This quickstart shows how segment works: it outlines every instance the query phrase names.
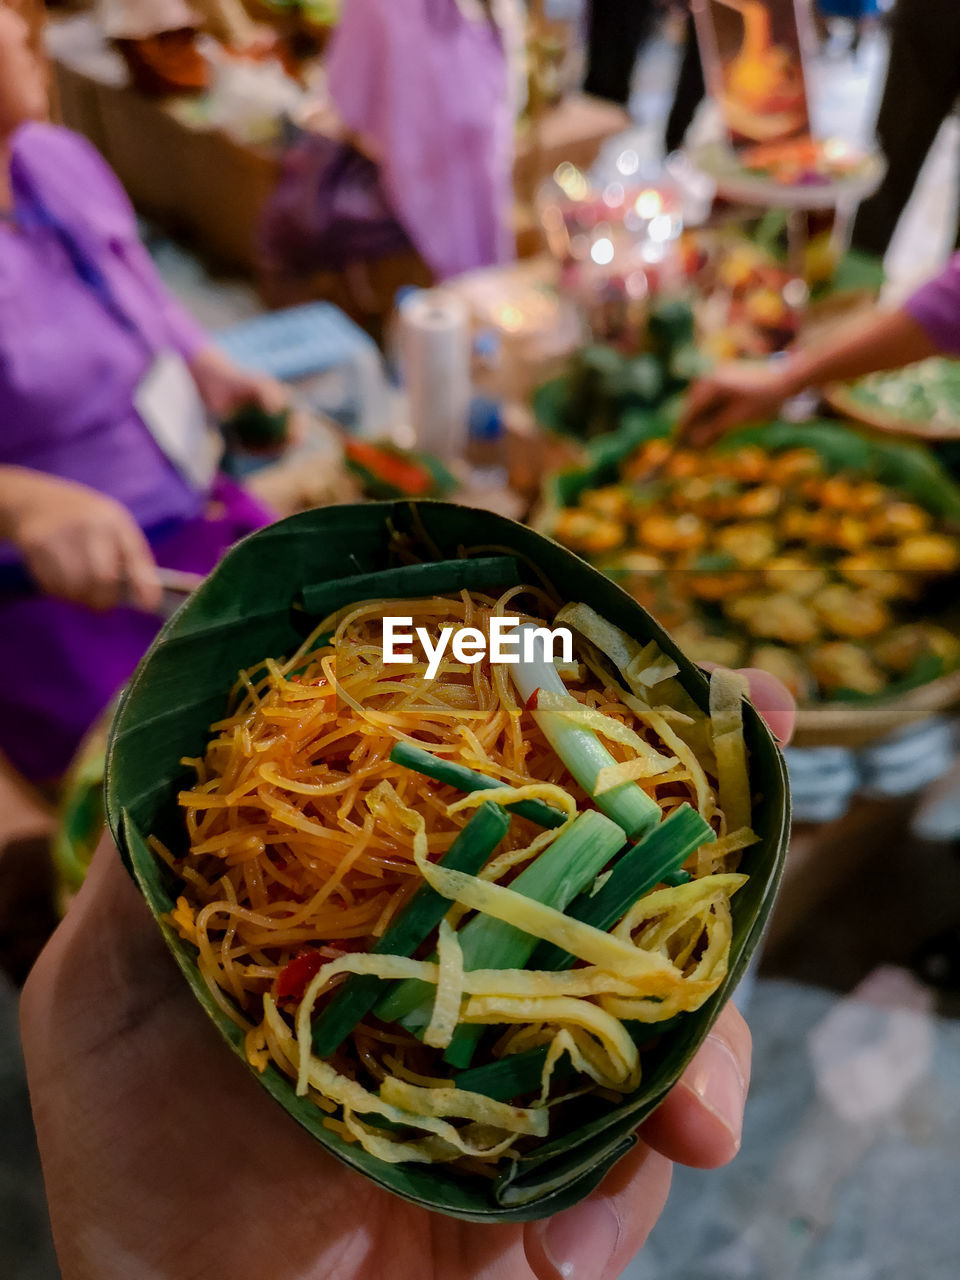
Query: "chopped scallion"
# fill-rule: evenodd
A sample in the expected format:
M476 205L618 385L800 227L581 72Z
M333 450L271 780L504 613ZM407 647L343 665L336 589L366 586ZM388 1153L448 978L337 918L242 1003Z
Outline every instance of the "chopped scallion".
M600 889L592 894L583 894L566 909L568 915L604 931L613 927L640 898L678 869L692 852L716 838L714 831L695 809L685 803L619 859ZM537 970L555 970L571 967L576 958L551 943L541 942L531 959L530 968Z
M318 1056L325 1057L333 1053L357 1024L372 1008L385 989L385 983L375 975L354 975L349 976L333 995L313 1025L312 1037L314 1050ZM450 902L424 883L372 947L371 953L409 956L424 942L449 909ZM500 806L487 802L477 809L441 861L441 865L452 869L474 874L484 866L509 828L509 818Z
M623 831L596 811L583 813L513 881L510 886L515 892L561 910L591 883L624 843ZM466 970L479 968L522 968L538 943L534 937L500 920L479 913L461 929L458 934ZM377 1006L377 1015L388 1021L399 1021L416 1033L428 1024L431 1006L429 985L410 979L398 983ZM482 1027L460 1027L448 1052L468 1038L474 1042L482 1032ZM468 1065L472 1047L468 1055L456 1050L459 1066Z
M390 754L391 761L467 793L510 785L449 760L438 757L426 750L406 742L398 742ZM506 806L509 811L547 828L559 828L566 820L566 814L538 800L525 800Z
M588 793L601 811L623 828L630 839L637 839L659 823L662 811L656 800L632 780L595 795L598 775L602 769L617 763L594 731L569 722L554 711L537 711L534 704L532 713L547 739L575 779ZM539 690L565 695L567 691L553 661L546 658L543 634L542 629L526 624L516 629L521 638L520 650L521 660L510 665L511 676L521 698L527 704L534 703ZM535 656L528 660L522 659L527 646L524 642L524 634L531 638Z

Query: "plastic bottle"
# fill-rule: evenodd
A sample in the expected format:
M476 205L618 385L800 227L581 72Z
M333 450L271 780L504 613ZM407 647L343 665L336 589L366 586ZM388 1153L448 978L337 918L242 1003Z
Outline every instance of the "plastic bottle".
M467 448L467 459L471 472L471 487L478 489L491 489L507 485L506 449L501 408L497 401L487 396L475 396L471 402L469 418L469 434Z

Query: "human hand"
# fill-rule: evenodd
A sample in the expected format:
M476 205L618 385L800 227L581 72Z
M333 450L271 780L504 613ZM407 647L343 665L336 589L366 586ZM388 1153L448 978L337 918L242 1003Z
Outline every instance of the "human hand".
M225 419L241 408L252 404L270 414L281 413L289 404L288 392L282 384L269 376L241 369L215 346L207 346L190 363L190 369L201 396L210 413L219 420Z
M776 416L783 402L802 388L796 384L792 366L787 362L776 364L754 364L744 361L722 366L711 374L698 380L689 391L678 426L680 439L699 448L711 444L722 434L743 423L765 421Z
M789 744L794 731L797 710L796 701L785 685L774 675L759 668L736 668L735 673L745 678L747 682L749 699L766 723L778 745L782 748ZM698 664L703 669L709 672L716 669L720 664L706 661Z
M97 610L107 610L121 603L132 603L150 611L157 609L162 595L157 569L149 544L129 511L121 503L85 485L25 468L3 468L3 495L0 530L18 548L33 579L42 591Z
M750 1031L732 1006L726 1008L679 1084L640 1130L640 1139L586 1202L543 1222L498 1226L468 1224L411 1206L342 1166L278 1108L220 1040L186 986L112 844L103 840L81 892L28 978L21 1002L22 1038L55 1240L64 1280L125 1280L134 1275L167 1280L230 1275L234 1280L275 1275L333 1280L475 1280L495 1276L503 1280L614 1280L643 1243L665 1204L673 1160L709 1169L729 1161L738 1150L750 1059Z

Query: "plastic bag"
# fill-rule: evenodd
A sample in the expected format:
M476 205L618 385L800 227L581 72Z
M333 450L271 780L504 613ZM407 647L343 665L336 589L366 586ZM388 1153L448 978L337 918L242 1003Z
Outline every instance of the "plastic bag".
M352 262L367 261L410 251L410 242L389 207L381 187L378 166L349 144L318 134L305 134L287 150L279 183L267 203L261 222L260 243L264 262L277 273L293 275L324 270L339 270Z

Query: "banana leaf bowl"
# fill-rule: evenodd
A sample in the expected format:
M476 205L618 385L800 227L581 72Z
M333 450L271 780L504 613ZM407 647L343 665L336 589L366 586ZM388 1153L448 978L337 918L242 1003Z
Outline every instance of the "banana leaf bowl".
M311 624L297 604L307 587L391 567L395 534L406 534L432 549L425 558L455 558L479 548L511 554L556 587L563 600L587 602L606 619L643 641L655 640L679 665L681 682L700 707L708 710L708 682L637 603L589 564L543 536L503 517L444 502L399 501L332 507L289 517L241 542L164 627L131 680L113 722L107 756L106 813L113 836L189 986L228 1045L244 1061L241 1031L216 1007L196 967L193 951L161 917L174 908L178 890L172 873L151 854L145 838L156 834L177 854L185 850L186 833L175 798L190 776L180 759L203 753L210 724L223 714L238 670L295 649ZM563 1130L524 1158L505 1162L496 1179L468 1176L437 1165L385 1164L323 1125L323 1112L307 1098L296 1096L294 1083L272 1065L256 1077L282 1108L329 1152L382 1187L423 1207L472 1221L515 1222L544 1217L567 1208L589 1193L633 1143L636 1126L657 1106L690 1061L741 976L759 940L775 896L789 837L789 798L783 759L760 716L746 703L743 716L754 797L753 827L761 839L745 853L741 867L750 877L733 901L734 931L728 973L722 985L699 1011L683 1015L644 1055L644 1080L620 1105L586 1095L572 1103Z

